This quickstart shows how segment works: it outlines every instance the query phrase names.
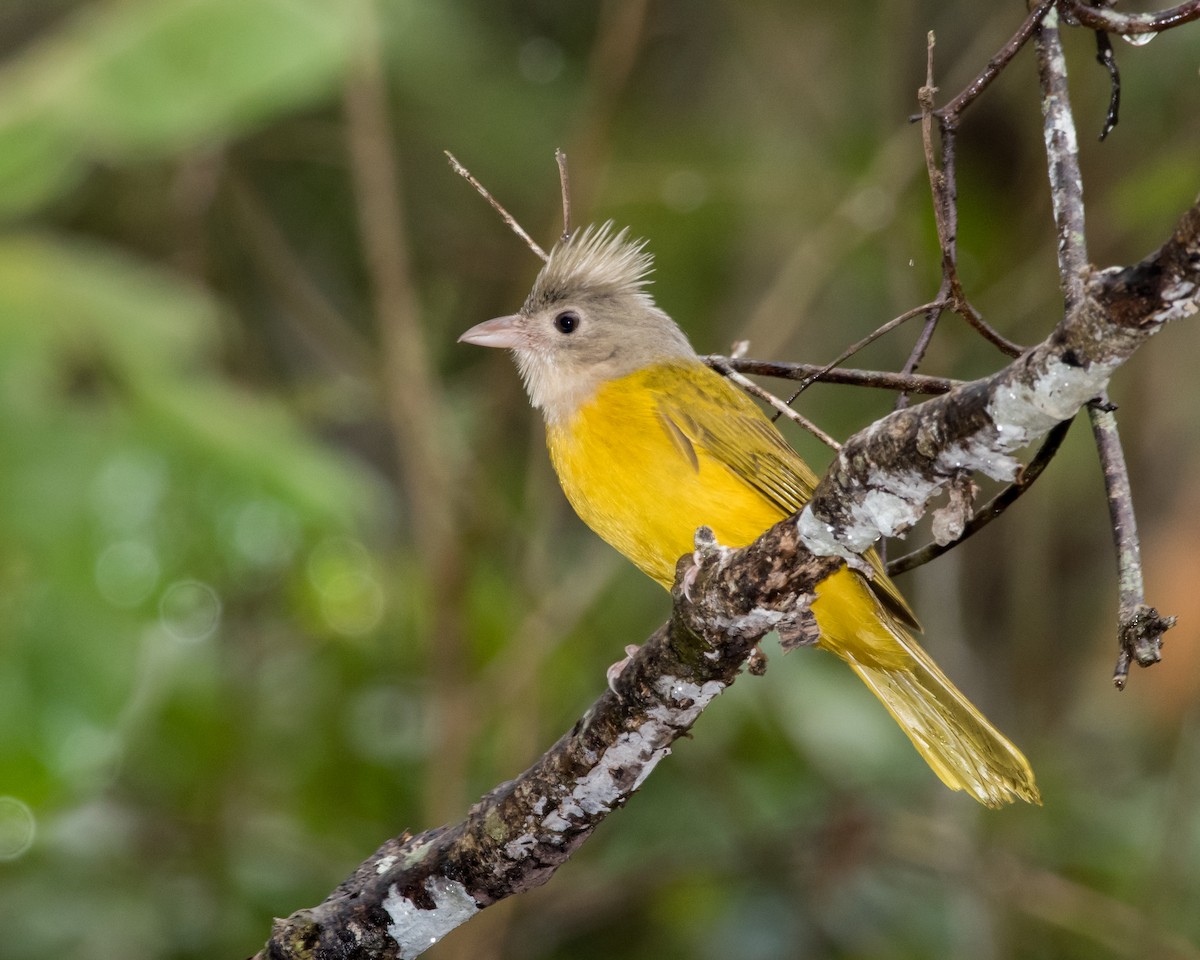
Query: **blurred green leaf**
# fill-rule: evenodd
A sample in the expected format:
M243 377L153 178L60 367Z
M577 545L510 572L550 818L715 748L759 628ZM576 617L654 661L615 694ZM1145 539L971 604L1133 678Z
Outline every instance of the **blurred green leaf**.
M211 144L249 129L283 110L293 109L329 93L347 64L354 21L340 5L314 0L141 0L88 7L0 73L0 214L31 210L71 183L85 163L97 160L108 162Z
M33 422L43 421L51 410L71 403L72 376L112 382L127 413L158 433L163 445L179 444L195 451L214 467L231 471L300 506L304 513L349 521L379 501L364 474L332 459L305 436L281 404L240 390L218 376L211 363L220 328L220 309L212 297L168 274L91 244L24 235L0 238L0 396L16 411L25 410Z

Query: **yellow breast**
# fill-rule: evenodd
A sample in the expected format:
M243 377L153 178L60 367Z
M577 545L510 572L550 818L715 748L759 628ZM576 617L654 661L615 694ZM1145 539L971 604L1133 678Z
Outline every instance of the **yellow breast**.
M664 397L691 396L694 415L719 417L746 413L736 400L730 410L701 410L693 405L713 403L708 391L688 390L690 378L697 377L711 390L707 378L717 376L697 362L693 367L674 364L651 367L606 384L565 423L548 426L548 447L563 489L581 519L653 579L670 589L679 557L692 551L695 531L702 524L712 528L720 544L745 546L786 514L708 450L686 438L663 407ZM716 386L723 391L730 388L717 378Z

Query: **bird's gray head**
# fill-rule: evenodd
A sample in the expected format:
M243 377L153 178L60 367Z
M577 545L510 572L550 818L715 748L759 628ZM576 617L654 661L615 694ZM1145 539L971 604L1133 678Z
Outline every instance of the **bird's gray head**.
M663 360L696 356L685 335L665 313L658 309L646 288L653 263L643 241L630 241L627 229L614 234L611 221L597 227L590 226L555 246L519 313L481 323L462 334L459 341L512 349L531 400L551 422L565 420L604 383Z

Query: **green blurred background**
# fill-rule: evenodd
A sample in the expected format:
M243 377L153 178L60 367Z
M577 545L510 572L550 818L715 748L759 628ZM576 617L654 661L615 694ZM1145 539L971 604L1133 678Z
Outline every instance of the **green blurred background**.
M317 902L387 835L459 819L477 795L524 769L603 691L605 667L666 618L668 598L580 526L560 496L514 370L504 356L454 343L466 326L518 307L540 263L444 162L454 151L546 245L559 231L554 147L569 151L577 221L612 218L648 238L659 261L655 293L704 353L749 336L753 356L818 362L937 290L938 267L914 108L932 28L943 100L963 86L1021 21L1023 3L890 3L403 0L0 0L0 950L3 958L240 958L259 948L274 917ZM1162 664L1113 693L1115 582L1103 491L1087 430L1079 425L1035 491L966 547L902 579L938 659L1032 759L1047 805L990 812L943 789L867 692L826 656L798 652L722 696L637 796L542 890L489 910L428 954L440 958L1003 958L1200 957L1200 740L1196 515L1200 502L1196 324L1171 329L1141 352L1114 383L1142 524L1151 602L1180 617ZM1081 138L1093 260L1127 264L1153 249L1200 188L1200 26L1116 50L1124 75L1123 122L1104 145L1096 142L1109 90L1089 34L1066 36ZM976 305L1019 342L1040 340L1060 314L1033 57L1027 50L967 116L960 147L961 271ZM890 396L827 385L806 394L802 411L843 437L890 408ZM1001 358L948 319L924 370L964 378L994 370ZM916 333L908 329L862 355L861 366L897 367ZM819 466L828 457L807 438L795 440Z

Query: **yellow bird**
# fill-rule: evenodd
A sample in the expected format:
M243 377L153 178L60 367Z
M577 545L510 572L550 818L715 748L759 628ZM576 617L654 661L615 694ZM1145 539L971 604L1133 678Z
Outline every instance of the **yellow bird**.
M817 478L753 401L700 360L681 329L655 304L646 288L653 261L643 243L613 232L611 223L583 230L555 246L519 313L481 323L463 334L460 341L512 350L532 403L544 415L550 456L565 494L584 523L669 591L679 557L693 550L695 529L707 524L722 545L746 546L773 524L801 509L811 495ZM1041 803L1032 772L1023 754L981 715L904 629L917 626L915 617L871 550L872 580L845 567L819 584L812 608L822 635L818 645L843 659L879 698L942 782L992 807L1020 798Z

